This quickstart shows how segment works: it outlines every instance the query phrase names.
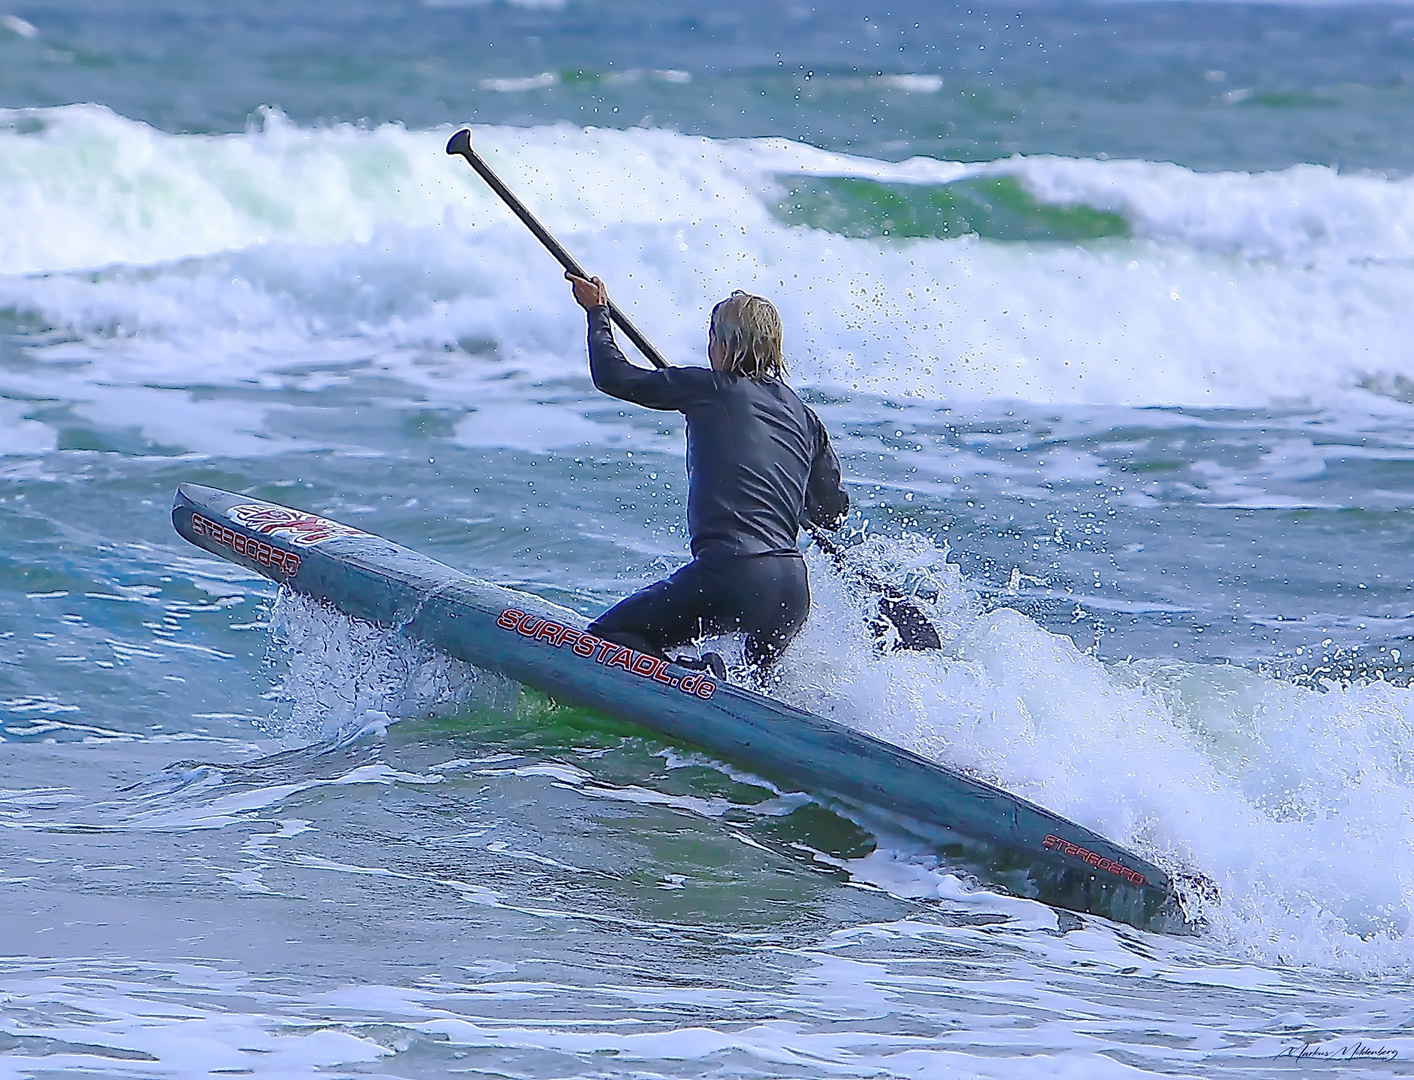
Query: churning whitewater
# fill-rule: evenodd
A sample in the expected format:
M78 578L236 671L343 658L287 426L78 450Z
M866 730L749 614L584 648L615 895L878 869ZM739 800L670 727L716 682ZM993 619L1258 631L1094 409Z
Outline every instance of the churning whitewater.
M1414 242L1413 182L1298 165L1275 174L1198 174L1174 165L1016 157L972 166L917 158L897 164L830 153L781 139L715 141L663 131L580 130L562 126L478 131L489 161L614 288L625 309L653 327L661 349L685 362L698 355L705 313L724 290L745 285L773 295L789 327L798 380L808 386L936 401L984 397L1046 403L1255 407L1336 402L1357 388L1399 398L1414 375L1404 344ZM435 133L397 127L300 129L273 112L245 134L174 137L92 105L3 113L0 194L17 212L0 241L5 304L28 319L122 338L155 338L142 370L199 340L221 359L213 381L240 380L296 349L331 354L355 338L390 354L470 342L515 358L518 369L538 380L579 374L579 324L566 304L547 304L545 266L510 213L468 172L449 168ZM1098 234L1086 244L990 243L975 233L949 236L971 212L965 190L946 215L936 205L953 187L984 181L1011 205L990 215L1003 238L1080 227Z

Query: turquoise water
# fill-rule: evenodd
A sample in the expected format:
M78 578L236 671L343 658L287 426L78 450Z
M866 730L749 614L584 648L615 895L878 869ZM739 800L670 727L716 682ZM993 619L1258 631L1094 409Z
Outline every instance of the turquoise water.
M1401 1075L1409 1070L1414 715L1408 518L1414 487L1410 108L1414 12L1403 6L1134 3L862 12L845 5L357 3L282 11L254 5L52 3L0 10L0 832L0 1062L16 1076L838 1076ZM166 517L173 488L188 479L312 509L590 614L685 558L681 422L598 396L584 370L583 324L551 262L443 145L459 123L473 123L477 145L675 363L699 363L707 311L733 287L769 294L783 310L793 382L831 427L852 489L851 539L927 609L945 643L937 656L876 655L864 634L861 596L812 551L813 618L782 666L781 696L1005 786L1222 890L1198 939L1166 939L1004 896L931 855L925 845L612 719L571 709L290 598L177 540Z
M513 3L488 0L353 2L272 12L265 4L123 0L104 5L62 0L12 11L33 33L0 28L6 104L17 108L93 101L171 132L240 132L253 114L272 105L302 124L338 121L404 124L415 129L459 122L660 127L717 138L781 136L892 160L918 154L949 160L986 161L1016 153L1171 161L1199 169L1269 170L1307 162L1357 169L1408 171L1414 159L1407 123L1414 66L1414 22L1399 4L1029 3L1008 7L911 4L870 11L840 2L694 3L689 0Z

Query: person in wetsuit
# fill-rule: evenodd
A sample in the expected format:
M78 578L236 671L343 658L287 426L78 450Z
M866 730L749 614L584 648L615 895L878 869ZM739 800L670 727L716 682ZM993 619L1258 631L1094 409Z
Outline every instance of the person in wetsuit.
M588 280L568 274L576 301L587 311L590 369L596 388L614 397L655 409L680 411L687 422L688 520L693 560L667 579L644 588L613 606L590 625L590 633L656 656L712 633L745 632L747 662L759 670L771 665L802 627L811 606L806 568L796 542L799 526L835 529L850 508L837 459L821 421L784 382L781 321L775 307L765 299L739 291L713 308L708 341L710 368L682 367L648 370L630 364L614 340L606 290L598 277Z

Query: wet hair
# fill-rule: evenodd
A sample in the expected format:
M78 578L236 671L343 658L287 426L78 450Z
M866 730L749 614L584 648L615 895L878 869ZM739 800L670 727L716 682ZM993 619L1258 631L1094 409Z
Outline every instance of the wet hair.
M713 308L710 326L710 338L724 349L725 357L724 370L759 381L784 378L786 367L782 354L782 325L778 311L769 300L737 290Z

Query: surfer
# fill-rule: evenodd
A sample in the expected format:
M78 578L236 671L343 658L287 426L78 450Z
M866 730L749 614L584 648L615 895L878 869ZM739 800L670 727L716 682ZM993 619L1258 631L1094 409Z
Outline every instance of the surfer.
M778 311L768 300L738 290L712 310L708 339L710 369L678 366L649 371L630 364L614 340L607 292L601 280L566 273L576 300L587 312L590 368L596 388L614 397L650 408L683 412L687 422L688 518L693 560L670 576L620 601L590 624L589 632L657 657L710 633L745 632L747 663L760 671L770 666L800 630L811 606L806 567L797 545L798 528L836 529L850 507L837 460L822 422L783 381L782 330Z

